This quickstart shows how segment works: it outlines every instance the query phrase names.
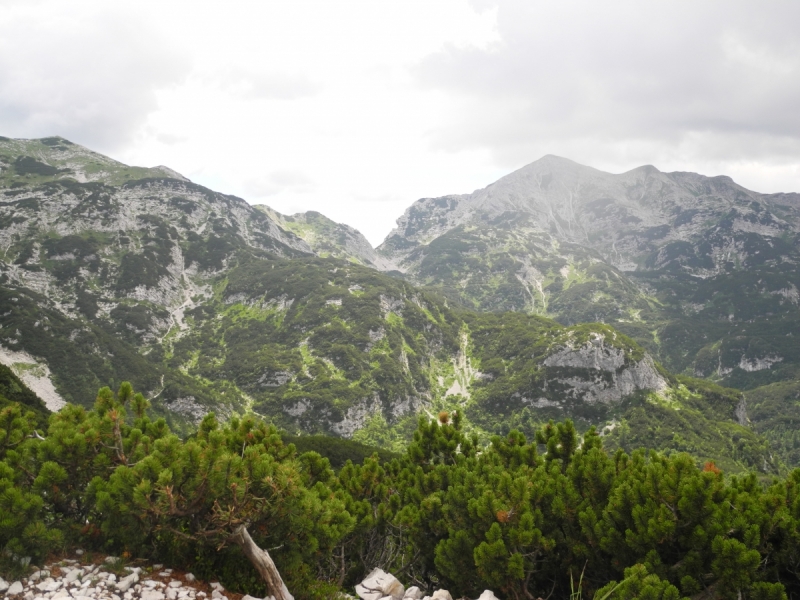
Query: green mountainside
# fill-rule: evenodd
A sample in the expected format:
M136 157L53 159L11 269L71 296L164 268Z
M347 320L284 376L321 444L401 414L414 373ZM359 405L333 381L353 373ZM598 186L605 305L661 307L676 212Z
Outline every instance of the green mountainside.
M418 415L457 410L465 417L464 428L481 439L516 428L530 435L550 419L572 418L581 432L596 424L611 447L686 451L736 472L747 468L773 473L794 462L789 433L777 452L764 439L773 429L751 427L742 393L685 376L703 375L690 355L666 352L665 340L679 337L682 325L697 339L690 321L669 321L682 304L653 283L650 288L602 257L600 251L573 241L560 241L504 216L491 227L459 225L416 249L428 260L424 272L408 268L405 280L378 271L390 262L364 246L363 236L314 212L288 217L197 185L168 170L127 167L60 138L0 141L0 351L13 369L37 370L54 391L49 407L67 401L90 406L99 387L131 381L176 430L190 431L209 409L224 418L250 412L259 413L290 434L332 434L392 450L403 449L416 427ZM708 317L728 310L726 302L743 302L740 295L709 292L710 300L694 316L710 333L706 343L724 359L740 350L726 335L745 321ZM743 372L780 379L778 368L792 368L793 354L773 341L762 347L749 342L742 359L772 366ZM773 294L775 321L786 327L792 295ZM696 276L678 271L663 280L689 285ZM452 295L446 285L467 278L465 285L450 287L476 293ZM520 275L516 260L524 251L527 270ZM690 361L692 368L674 368L680 360ZM537 274L549 274L536 289Z
M619 175L605 173L550 155L470 195L420 200L410 207L378 251L401 267L412 282L437 288L477 310L520 310L548 316L566 324L599 320L613 325L640 342L672 371L717 380L725 385L749 388L796 377L800 368L800 351L792 338L800 328L800 272L800 194L759 194L742 188L726 177L709 178L689 173L662 173L648 166Z
M391 264L378 254L365 237L357 230L345 224L337 223L316 211L310 211L289 216L281 214L265 205L253 205L257 209L267 215L283 228L293 233L309 244L314 253L322 257L334 257L386 271L392 269Z
M726 177L706 177L690 173L663 173L649 166L615 176L550 155L473 194L422 199L409 208L378 251L402 269L408 280L441 292L453 301L480 311L516 310L549 317L563 324L602 321L631 337L673 373L712 380L722 385L748 390L748 399L773 398L774 409L780 404L772 390L800 378L800 348L794 338L800 330L800 194L761 194L742 188ZM757 431L794 443L794 438L762 411L747 411Z
M34 413L36 421L38 427L46 428L47 420L50 412L43 401L31 390L25 385L9 367L0 364L0 410L12 404L18 403L23 407L25 411L30 411Z

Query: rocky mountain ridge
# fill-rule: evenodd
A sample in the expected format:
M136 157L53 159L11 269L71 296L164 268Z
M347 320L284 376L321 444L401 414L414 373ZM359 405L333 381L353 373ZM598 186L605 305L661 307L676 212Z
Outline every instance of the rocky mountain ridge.
M293 233L306 242L317 256L339 258L384 271L390 271L394 269L394 265L378 254L361 232L348 225L334 222L318 212L312 211L290 215L283 215L265 205L253 206L267 215L284 229Z
M565 324L522 313L489 314L466 311L444 297L379 272L375 267L389 268L357 232L314 213L286 217L164 172L121 165L57 137L43 140L0 140L0 342L13 369L39 373L63 399L88 405L98 388L130 379L176 427L191 426L209 409L224 415L253 410L291 432L322 432L399 448L415 426L417 414L461 410L482 437L516 427L529 432L550 418L575 418L580 428L599 425L622 447L651 444L646 433L654 427L680 428L683 438L659 437L658 447L690 450L701 456L725 455L735 470L746 464L773 471L763 441L738 422L739 396L677 380L658 364L658 356L606 324L578 325L588 308L608 309L600 300L585 304L586 290L572 299L575 319ZM494 227L495 235L568 254L573 260L561 264L553 254L542 254L561 275L563 295L552 302L552 281L538 289L547 313L592 278L605 279L607 297L621 289L629 297L612 298L611 307L627 302L625 315L656 303L618 269L605 263L598 251L539 232L533 243L511 227ZM481 227L460 224L444 233L458 244L439 255L440 290L459 259L471 256L476 277L492 255L471 242L484 243ZM548 269L531 250L521 279L528 283ZM502 259L490 268L519 282L519 274ZM624 423L641 420L641 431L628 435ZM430 255L442 236L419 248ZM716 409L702 407L716 396L724 399ZM505 292L492 287L485 296L503 299ZM642 411L659 414L658 422L647 422ZM506 206L493 200L486 207ZM703 437L702 428L716 431Z
M522 310L548 316L566 324L596 320L613 324L645 346L671 370L747 388L795 378L800 360L790 335L798 326L800 243L800 194L759 194L739 186L727 177L707 177L691 173L663 173L649 165L615 176L558 157L547 156L472 194L421 199L409 208L377 251L402 269L410 281L435 288L477 310Z
M750 256L741 245L751 233L778 239L800 232L800 194L761 194L745 189L726 176L707 177L693 173L662 173L649 164L618 175L603 172L556 156L548 155L471 194L418 200L398 220L398 225L379 248L380 253L399 262L406 271L414 268L413 250L431 242L459 226L486 225L510 213L526 216L531 227L557 243L580 244L596 250L608 264L622 271L657 270L672 266L683 272L700 277L707 277L726 271L726 264L737 259L746 261ZM710 244L699 257L673 251L680 242L696 243L702 239ZM736 236L732 245L727 238L707 235L712 231L722 231ZM792 257L786 255L774 260L792 261Z

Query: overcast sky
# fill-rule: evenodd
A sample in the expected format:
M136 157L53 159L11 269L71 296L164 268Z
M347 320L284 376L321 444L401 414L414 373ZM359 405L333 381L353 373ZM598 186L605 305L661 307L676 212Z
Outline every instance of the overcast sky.
M746 187L763 192L800 191L800 2L675 1L523 1L460 0L227 2L0 0L0 135L29 138L60 135L129 164L170 166L200 184L290 213L312 209L359 228L374 245L380 243L404 209L419 197L471 192L546 154L556 154L614 173L651 163L663 171L686 170L712 175L727 174Z

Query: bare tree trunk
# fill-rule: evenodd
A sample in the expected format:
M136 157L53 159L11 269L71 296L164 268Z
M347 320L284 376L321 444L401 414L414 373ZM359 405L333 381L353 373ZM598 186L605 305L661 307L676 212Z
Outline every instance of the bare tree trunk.
M276 600L295 600L289 592L268 552L260 548L252 539L244 525L241 525L234 533L232 540L240 546L247 557L259 573L266 584L268 596L273 596Z

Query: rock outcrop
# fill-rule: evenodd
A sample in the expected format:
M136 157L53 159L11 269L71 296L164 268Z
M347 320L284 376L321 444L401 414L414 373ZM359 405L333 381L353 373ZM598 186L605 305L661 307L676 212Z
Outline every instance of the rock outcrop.
M588 370L588 376L555 378L557 382L569 387L566 395L589 404L599 403L610 404L642 389L662 392L668 388L668 382L657 370L652 358L646 354L637 361L630 360L624 349L609 344L603 334L592 334L590 340L579 346L568 345L547 357L542 363L548 367L567 367L575 369Z

